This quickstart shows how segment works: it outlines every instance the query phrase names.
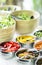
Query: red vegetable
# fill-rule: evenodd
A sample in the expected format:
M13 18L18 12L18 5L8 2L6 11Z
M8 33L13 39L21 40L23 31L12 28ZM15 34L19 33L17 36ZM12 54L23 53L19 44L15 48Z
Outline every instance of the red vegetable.
M20 46L17 42L9 41L11 42L7 42L3 45L4 51L5 52L16 52L20 47ZM5 49L6 48L8 49Z

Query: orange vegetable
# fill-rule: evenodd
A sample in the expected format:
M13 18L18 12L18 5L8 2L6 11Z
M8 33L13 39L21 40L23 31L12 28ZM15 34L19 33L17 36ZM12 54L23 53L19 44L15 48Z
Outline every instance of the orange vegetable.
M35 45L35 48L38 50L42 49L42 41L38 41Z

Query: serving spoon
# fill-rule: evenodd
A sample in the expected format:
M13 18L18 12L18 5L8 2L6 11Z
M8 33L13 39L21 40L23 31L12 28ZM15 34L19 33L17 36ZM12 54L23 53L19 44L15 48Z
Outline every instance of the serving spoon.
M16 19L21 20L23 19L16 16L12 16L12 18L16 20Z

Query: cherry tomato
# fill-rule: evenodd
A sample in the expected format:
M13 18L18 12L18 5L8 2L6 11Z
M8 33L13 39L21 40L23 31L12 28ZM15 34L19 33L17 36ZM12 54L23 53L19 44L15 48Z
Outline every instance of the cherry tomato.
M17 48L21 48L20 47L19 43L18 45L16 45Z

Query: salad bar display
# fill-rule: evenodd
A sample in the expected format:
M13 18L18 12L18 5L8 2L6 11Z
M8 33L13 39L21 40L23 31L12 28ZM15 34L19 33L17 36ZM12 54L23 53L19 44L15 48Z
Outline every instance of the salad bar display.
M34 29L35 31L37 24L38 26L39 20L39 13L38 13L34 11L33 11L29 10L31 11L25 10L26 11L22 10L24 11L20 10L22 11L17 11L10 13L12 14L8 14L5 16L1 16L0 14L0 52L3 58L4 56L4 59L9 59L7 60L14 58L14 56L17 60L15 61L20 61L22 64L22 62L26 63L27 61L28 65L29 65L29 61L31 64L31 62L35 64L33 65L42 65L42 29L34 32ZM15 32L19 31L18 32L18 37L16 33L16 38L15 35L14 31ZM14 36L15 38L13 41L13 38Z

